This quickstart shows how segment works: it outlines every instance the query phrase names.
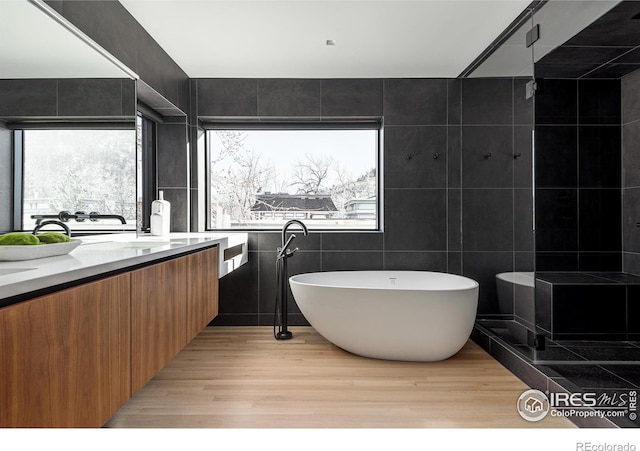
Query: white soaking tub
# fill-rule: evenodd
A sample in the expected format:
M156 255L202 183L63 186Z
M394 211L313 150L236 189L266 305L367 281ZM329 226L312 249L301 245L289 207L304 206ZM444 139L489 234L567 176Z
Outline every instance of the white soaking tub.
M475 322L478 300L478 282L465 277L446 273L411 271L343 271L300 274L289 279L294 298L301 311L310 324L329 341L349 352L366 357L391 360L420 361L435 361L447 359L459 351L468 340Z

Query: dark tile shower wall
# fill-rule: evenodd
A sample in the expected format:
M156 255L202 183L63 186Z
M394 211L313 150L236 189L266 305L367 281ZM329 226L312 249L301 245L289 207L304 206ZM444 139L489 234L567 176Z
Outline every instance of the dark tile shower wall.
M480 313L496 314L495 273L533 268L531 221L530 133L532 121L532 109L524 99L524 82L516 80L391 79L333 80L192 79L192 106L190 126L192 143L197 132L195 117L244 117L250 119L261 117L312 118L374 116L384 117L384 233L315 233L297 240L300 251L290 264L290 273L355 269L415 269L467 274L481 282ZM220 315L213 324L270 325L273 321L275 286L275 249L281 240L278 232L250 233L249 263L220 281ZM294 302L290 299L291 324L306 324ZM492 152L492 159L484 159L485 152Z
M461 155L462 163L460 192L462 205L462 273L478 281L480 285L479 314L485 317L490 316L512 319L516 308L499 309L496 288L496 273L522 271L533 271L533 223L532 208L533 198L531 178L531 132L533 128L533 102L525 98L525 86L527 79L466 79L462 81L462 98Z
M623 169L622 194L623 201L622 210L624 272L640 275L640 228L638 224L640 220L640 70L625 76L622 80L622 148Z
M536 271L622 271L621 205L621 131L620 103L621 89L619 80L545 79L540 82L541 89L535 97L536 135Z

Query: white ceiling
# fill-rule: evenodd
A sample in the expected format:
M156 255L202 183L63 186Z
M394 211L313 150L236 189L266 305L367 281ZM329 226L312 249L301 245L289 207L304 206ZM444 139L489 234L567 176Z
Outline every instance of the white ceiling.
M257 0L119 0L127 9L191 78L212 77L332 78L457 77L529 4L531 0L415 0L411 1L391 0L291 0L287 1ZM335 40L336 46L326 46L328 39Z
M73 33L28 0L0 0L0 79L23 78L119 78L130 76L88 43L78 37L78 33Z

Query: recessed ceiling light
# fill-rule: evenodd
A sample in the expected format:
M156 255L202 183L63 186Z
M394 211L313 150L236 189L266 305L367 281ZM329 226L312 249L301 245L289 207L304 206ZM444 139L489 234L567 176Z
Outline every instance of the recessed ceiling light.
M326 45L329 46L334 46L336 45L334 40L330 39L326 40Z

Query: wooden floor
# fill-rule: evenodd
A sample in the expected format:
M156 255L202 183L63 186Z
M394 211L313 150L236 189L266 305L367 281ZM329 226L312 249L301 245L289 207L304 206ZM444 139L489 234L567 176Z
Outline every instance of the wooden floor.
M516 411L516 400L528 387L471 341L457 355L443 362L421 363L382 361L355 356L332 345L310 327L291 328L295 339L283 342L274 340L271 327L207 327L108 422L106 427L209 428L266 428L289 427L331 428L518 427L574 427L568 420L549 416L536 424L523 420Z

